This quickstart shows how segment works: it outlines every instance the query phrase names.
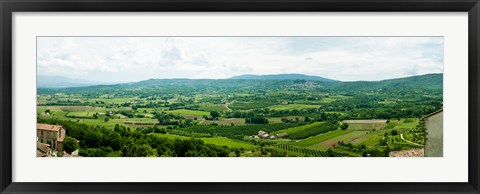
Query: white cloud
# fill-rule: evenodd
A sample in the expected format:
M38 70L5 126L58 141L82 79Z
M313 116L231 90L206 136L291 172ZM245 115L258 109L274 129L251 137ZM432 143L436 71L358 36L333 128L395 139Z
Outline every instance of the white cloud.
M439 37L39 37L38 42L38 52L37 62L39 74L46 75L56 75L111 82L120 82L135 81L153 78L225 78L242 74L261 74L300 73L347 81L360 80L377 80L431 73L443 72L443 38Z

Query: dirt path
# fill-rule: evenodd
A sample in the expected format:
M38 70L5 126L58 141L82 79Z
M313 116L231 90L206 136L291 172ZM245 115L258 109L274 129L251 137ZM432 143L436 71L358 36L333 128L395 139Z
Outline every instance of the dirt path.
M422 146L423 148L423 145L415 143L405 139L403 136L403 132L402 134L400 134L401 139L406 142L409 143L413 144L417 146Z
M227 110L228 112L232 112L232 111L228 106L234 102L235 101L233 101L229 103L225 103L224 106Z
M225 108L229 111L227 112L232 112L232 110L227 106L229 105L225 105Z

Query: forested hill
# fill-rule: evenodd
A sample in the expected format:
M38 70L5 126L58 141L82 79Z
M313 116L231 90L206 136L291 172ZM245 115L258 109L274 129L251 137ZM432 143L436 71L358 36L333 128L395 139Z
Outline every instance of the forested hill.
M395 88L416 89L443 90L443 74L439 73L437 74L430 74L400 78L378 81L364 81L346 82L342 82L335 87L339 88L356 90L359 89L384 89Z
M355 92L356 91L380 91L417 90L433 90L441 93L443 89L443 74L428 74L424 75L378 81L367 81L345 82L320 81L300 79L286 79L282 80L272 79L221 79L217 80L211 79L151 79L138 82L110 85L101 85L84 87L66 88L39 88L37 92L44 92L48 93L53 92L78 93L97 93L120 92L127 92L131 94L136 91L139 94L156 94L180 92L184 94L192 93L213 92L230 92L258 90L293 90L300 89L322 91L328 92L333 91Z
M393 79L382 81L386 84L394 85L403 84L407 86L414 86L425 87L435 89L440 89L434 87L442 87L443 85L443 75L442 73L438 73L436 74L429 74L417 76L402 78Z
M264 80L308 80L317 81L332 82L336 82L337 80L330 79L317 76L312 76L301 74L281 74L261 75L251 75L247 74L245 75L235 76L228 79L241 79L246 80L244 79Z

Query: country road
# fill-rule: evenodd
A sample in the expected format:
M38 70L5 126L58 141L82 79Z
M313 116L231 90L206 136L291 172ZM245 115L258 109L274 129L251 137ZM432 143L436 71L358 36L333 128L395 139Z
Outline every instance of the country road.
M235 102L233 101L229 103L225 103L223 106L227 109L228 112L232 112L232 108L231 110L228 106L233 103Z
M406 142L409 143L419 146L422 146L423 148L423 145L415 143L405 139L403 136L403 132L402 134L400 134L401 139Z

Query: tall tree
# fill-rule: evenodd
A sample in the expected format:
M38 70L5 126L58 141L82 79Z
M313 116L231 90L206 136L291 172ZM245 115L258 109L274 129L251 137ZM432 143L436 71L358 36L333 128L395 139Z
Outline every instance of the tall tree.
M78 140L74 138L66 136L65 141L64 140L63 146L64 150L68 153L70 153L80 148Z

